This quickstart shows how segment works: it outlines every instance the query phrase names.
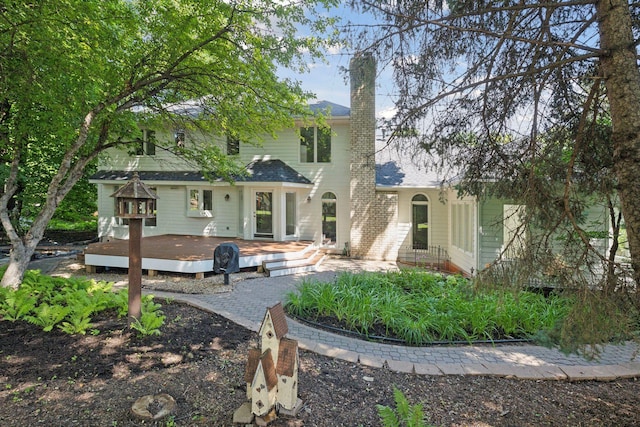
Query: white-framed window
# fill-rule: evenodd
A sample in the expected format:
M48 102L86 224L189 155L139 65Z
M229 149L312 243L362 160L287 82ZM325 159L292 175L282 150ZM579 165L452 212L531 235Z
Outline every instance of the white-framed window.
M189 187L187 190L187 216L196 217L213 217L213 190L208 188L196 187Z
M155 135L155 131L148 129L142 129L142 134L141 138L135 147L135 156L143 156L145 155L152 156L156 154Z
M473 216L473 205L469 202L453 202L451 206L451 213L452 245L457 248L468 253L473 253L473 241L474 243L473 232L474 219Z
M233 136L229 135L227 135L226 147L227 155L238 155L240 150L240 143L239 139Z
M331 162L331 129L328 127L304 127L300 129L300 163L327 163Z
M182 129L177 129L174 133L174 141L176 146L179 147L184 147L186 142L186 132Z
M297 233L296 220L297 216L296 211L296 207L297 203L296 198L296 192L287 192L285 195L285 236L295 236Z
M429 202L427 196L423 194L417 194L412 197L412 235L413 249L428 249L429 245Z

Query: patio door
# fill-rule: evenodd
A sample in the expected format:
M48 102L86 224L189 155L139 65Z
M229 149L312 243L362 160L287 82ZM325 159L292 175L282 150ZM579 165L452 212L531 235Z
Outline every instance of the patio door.
M336 243L337 222L336 195L331 192L327 192L322 195L322 232L323 240L322 244L325 246L331 246L335 247Z
M254 238L274 238L273 229L273 192L269 191L254 191L255 197L254 216Z
M428 211L428 200L426 196L422 194L417 194L412 199L412 227L413 249L428 249L428 236L429 232Z

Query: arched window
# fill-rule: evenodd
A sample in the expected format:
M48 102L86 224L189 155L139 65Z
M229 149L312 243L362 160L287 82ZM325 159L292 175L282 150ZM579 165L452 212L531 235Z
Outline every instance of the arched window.
M326 245L332 246L336 244L336 229L337 220L336 197L334 193L330 192L325 192L322 196L322 224L323 244Z
M412 199L412 226L413 248L416 249L428 249L429 240L428 238L429 234L428 211L428 198L422 194L417 194Z

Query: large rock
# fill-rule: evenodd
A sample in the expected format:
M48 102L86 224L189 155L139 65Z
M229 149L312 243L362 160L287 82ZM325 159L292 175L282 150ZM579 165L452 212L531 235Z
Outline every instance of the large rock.
M254 415L251 410L251 402L245 402L234 412L233 417L233 424L251 424L254 419Z
M153 395L145 395L136 400L132 406L131 411L136 418L143 420L159 420L169 415L175 411L176 407L175 399L171 396L165 393L161 394Z

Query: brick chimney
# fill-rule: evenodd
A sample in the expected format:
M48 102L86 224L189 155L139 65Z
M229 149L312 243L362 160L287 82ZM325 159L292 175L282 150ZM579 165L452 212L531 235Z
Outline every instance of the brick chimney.
M370 54L358 54L351 59L350 65L351 139L351 160L350 185L351 207L351 255L358 258L367 257L371 243L370 237L375 233L371 228L370 214L375 200L375 82L376 65L375 60Z
M375 92L376 62L371 54L357 54L350 60L351 148L350 195L351 199L351 255L356 258L379 259L395 259L397 255L396 242L398 198L396 193L376 192L375 147L376 120L375 115Z

